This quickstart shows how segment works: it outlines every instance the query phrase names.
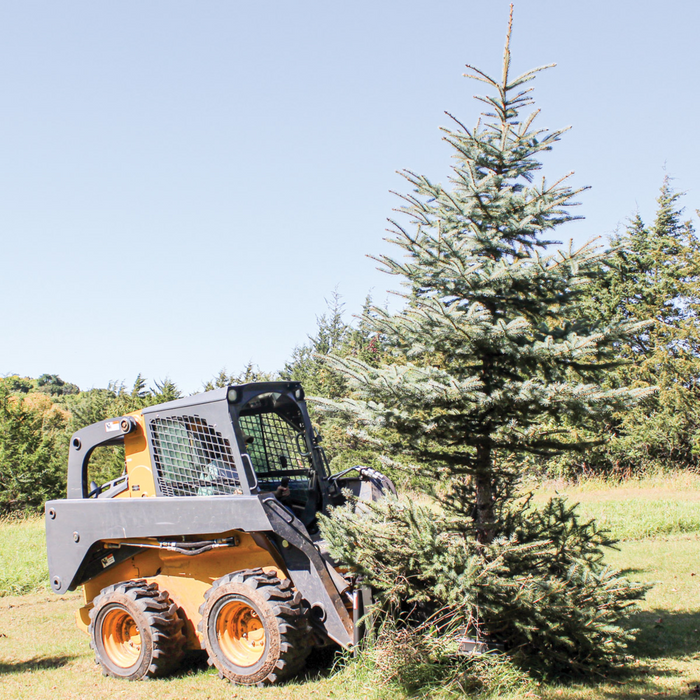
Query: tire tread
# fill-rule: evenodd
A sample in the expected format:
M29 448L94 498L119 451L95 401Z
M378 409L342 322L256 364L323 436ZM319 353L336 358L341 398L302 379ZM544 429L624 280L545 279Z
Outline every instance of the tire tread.
M249 569L228 574L216 580L205 594L205 600L199 610L202 617L198 629L205 641L210 664L219 666L209 647L205 626L205 615L208 601L217 589L230 583L243 585L252 589L265 600L276 619L280 636L279 657L270 673L263 679L254 683L260 687L280 683L292 677L302 669L311 650L308 622L303 610L301 594L293 588L292 582L288 579L280 580L276 574L258 569ZM224 673L228 680L235 682Z
M101 657L95 641L95 622L101 608L113 600L117 601L124 596L133 603L135 609L139 611L150 632L152 643L151 658L150 663L143 673L135 676L129 680L161 677L170 673L177 667L184 656L186 640L183 630L183 620L179 617L177 605L171 601L167 591L160 591L156 583L149 583L144 579L136 579L114 584L103 589L93 602L93 607L90 611L90 620L89 631L91 638L90 645L96 656L96 663L102 667L103 675L121 678L125 677L112 671Z

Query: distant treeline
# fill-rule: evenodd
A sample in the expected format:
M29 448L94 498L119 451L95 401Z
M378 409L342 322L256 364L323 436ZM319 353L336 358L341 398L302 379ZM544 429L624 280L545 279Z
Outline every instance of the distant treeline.
M132 386L112 381L107 387L84 390L54 374L44 374L37 378L8 375L0 378L0 515L20 511L38 511L48 499L60 497L65 493L69 437L76 431L95 422L122 415L144 407L178 399L183 395L175 382L168 378L150 383L139 374ZM234 384L280 379L302 380L308 394L332 397L344 395L344 382L326 368L321 358L330 351L364 356L376 352L376 340L363 331L362 321L355 327L344 321L343 304L335 292L328 304L328 311L317 318L317 332L303 345L295 348L291 358L279 372L265 372L251 361L238 373L229 374L225 368L202 385L202 392ZM124 468L123 447L98 450L90 460L90 479L101 484L120 475ZM353 443L329 424L332 433L338 433L333 442L337 449L330 451L333 456Z
M545 462L532 457L531 470L570 477L589 474L610 474L622 477L653 470L682 469L698 470L700 458L700 244L691 221L684 219L678 193L664 180L654 221L647 226L637 214L609 243L614 254L590 281L580 306L580 317L610 323L620 320L652 320L642 332L620 341L618 362L609 368L609 386L657 386L657 391L631 411L614 417L603 428L608 441L584 454L568 454ZM115 381L105 388L84 390L54 374L44 374L35 379L11 375L0 378L0 513L40 510L46 499L61 497L65 490L68 442L71 434L86 425L151 405L177 399L183 394L170 378L151 384L139 374L131 388ZM339 295L334 293L307 342L296 348L281 370L264 373L252 361L237 374L224 370L202 385L203 391L238 383L279 379L301 380L309 397L339 398L350 394L344 379L323 362L326 355L357 356L368 363L379 362L393 351L381 334L370 332L365 321L371 307L369 298L359 319L347 322ZM357 427L314 412L335 469L358 462L378 466L377 457L353 437ZM101 483L119 475L123 469L123 454L116 448L94 457L90 477Z

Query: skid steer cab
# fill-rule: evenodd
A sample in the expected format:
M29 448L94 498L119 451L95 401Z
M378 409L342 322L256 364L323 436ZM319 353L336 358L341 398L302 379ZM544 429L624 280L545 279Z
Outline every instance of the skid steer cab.
M85 604L76 613L77 624L88 633L103 674L131 680L164 675L176 668L187 650L204 649L222 677L242 684L267 684L286 679L300 670L313 647L334 643L348 649L360 640L360 619L371 598L338 563L331 560L318 533L317 515L344 501L343 489L350 488L362 499L376 500L394 488L390 481L372 469L357 467L354 476L330 475L325 455L311 426L300 383L272 382L226 387L93 424L73 434L70 443L67 498L46 503L46 532L51 587L58 595L82 586ZM123 475L105 484L89 483L89 461L97 449L123 444L126 465Z

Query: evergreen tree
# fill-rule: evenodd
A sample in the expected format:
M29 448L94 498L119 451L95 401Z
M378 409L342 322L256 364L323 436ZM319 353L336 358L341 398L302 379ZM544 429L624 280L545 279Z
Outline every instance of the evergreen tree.
M181 394L175 383L167 379L149 389L145 380L139 373L130 391L123 383L111 382L106 389L96 389L80 392L77 386L66 382L56 375L45 374L35 379L12 375L0 379L0 511L33 510L42 506L43 501L64 496L69 438L72 433L90 424L129 413L144 407L180 398ZM124 451L122 446L108 446L97 449L90 458L89 477L101 484L118 476L124 471Z
M106 389L92 389L73 396L66 397L65 407L70 411L70 433L97 422L127 414L145 407L181 398L181 392L173 381L167 378L160 382L155 380L153 388L148 389L146 379L139 373L130 391L122 382L111 381ZM125 467L123 446L104 446L97 449L91 456L89 464L89 479L102 484L121 475Z
M204 391L210 391L217 388L221 388L237 384L242 384L254 382L266 382L275 380L277 374L263 371L250 360L239 374L228 374L226 368L222 368L216 376L204 384Z
M326 300L328 311L317 318L316 333L308 336L307 343L294 349L291 360L286 363L281 375L281 379L301 381L310 400L309 408L311 416L324 440L324 447L332 471L337 472L360 463L380 469L376 454L358 439L356 433L361 428L345 417L341 419L315 410L314 398L336 399L348 396L348 385L343 375L327 364L324 358L330 353L343 357L354 357L376 366L381 356L383 344L381 336L368 328L365 318L373 316L371 296L367 295L358 324L349 323L345 320L344 305L336 289L330 300Z
M329 368L322 358L330 353L346 354L345 345L351 333L351 328L344 319L344 305L336 289L329 300L325 301L329 310L318 318L316 334L308 337L307 343L294 349L291 360L287 362L281 374L282 378L302 382L308 395L330 398L342 397L347 391L343 376Z
M597 317L603 324L619 320L654 319L654 324L622 340L618 353L628 361L609 379L613 385L654 385L659 389L632 412L615 415L608 426L613 437L611 443L588 457L588 468L633 471L648 468L697 467L700 444L700 419L698 378L700 374L700 326L697 319L700 306L700 242L690 221L683 220L683 210L678 204L681 194L674 191L666 176L657 201L658 207L652 227L647 226L637 213L623 232L612 238L613 254L587 289L582 311L587 317Z
M364 322L387 342L383 360L377 367L357 357L332 355L327 362L344 376L353 395L347 399L320 401L327 410L344 412L365 426L370 438L382 446L387 464L396 464L420 477L415 487L427 489L441 509L393 504L378 505L362 516L341 508L323 527L333 551L385 592L384 600L400 597L424 606L426 615L445 608L474 632L531 656L543 653L562 669L594 667L619 659L627 635L616 623L628 605L642 594L642 589L603 569L601 548L611 543L592 526L578 522L575 512L554 501L541 509L526 507L517 497L520 458L529 454L544 456L591 446L567 428L575 424L590 432L613 410L621 411L648 393L648 389L607 388L601 385L623 339L642 326L623 322L595 327L580 316L577 306L589 272L601 262L601 253L591 244L549 252L551 231L575 218L568 210L578 192L561 180L535 182L539 155L551 149L563 132L534 129L535 112L523 118L520 111L532 103L527 86L541 68L510 78L510 25L500 81L469 65L471 77L488 85L496 94L478 98L490 108L472 131L453 118L455 128L443 130L455 160L448 188L407 170L404 174L414 193L403 196L402 210L414 224L412 231L394 221L392 242L400 248L402 258L380 257L381 264L406 285L405 309L395 314L376 308ZM588 595L598 585L606 592L599 597Z
M206 391L211 391L218 388L224 388L236 383L236 376L228 374L226 368L222 368L216 376L204 383L203 390Z
M147 380L139 373L135 381L131 391L131 398L135 400L144 400L148 396L150 392L147 388Z
M47 396L35 394L11 394L4 383L0 382L0 513L40 510L47 499L59 497L65 488L69 432L67 432L68 414L52 404Z
M152 395L154 399L151 403L154 404L163 403L176 400L182 397L182 395L176 384L168 378L165 378L162 382L154 381L155 387L152 391Z

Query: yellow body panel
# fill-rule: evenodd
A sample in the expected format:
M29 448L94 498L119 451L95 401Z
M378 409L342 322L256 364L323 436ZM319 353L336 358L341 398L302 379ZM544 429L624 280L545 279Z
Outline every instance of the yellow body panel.
M152 497L156 495L155 482L149 448L145 431L145 420L141 412L128 413L137 424L135 429L124 435L124 444L126 468L128 479L128 488L115 498L129 498Z
M201 649L201 637L196 629L200 619L199 608L204 601L204 595L215 580L229 573L245 569L258 568L274 573L281 579L287 578L283 564L273 549L267 549L256 543L251 535L237 531L213 536L217 539L236 536L238 542L235 546L216 549L194 556L189 556L163 549L149 549L117 565L83 585L84 606L76 613L77 626L87 632L92 602L102 589L110 585L124 581L143 578L150 582L157 583L161 591L167 591L171 600L178 605L185 620L185 631L189 648ZM130 542L126 540L120 543L126 546Z

